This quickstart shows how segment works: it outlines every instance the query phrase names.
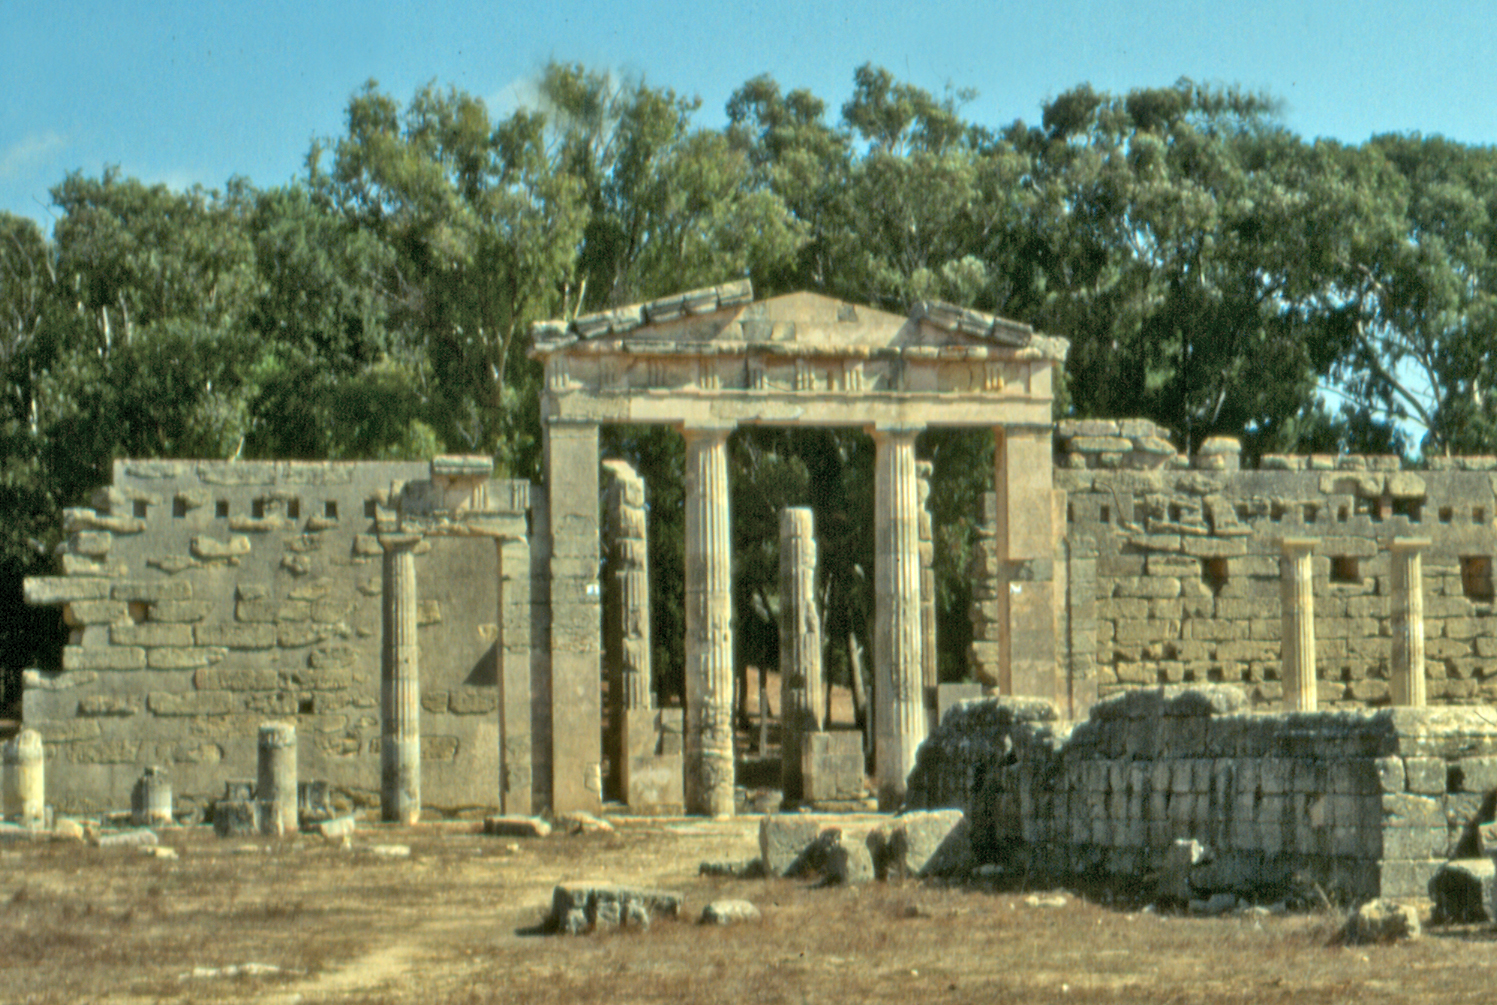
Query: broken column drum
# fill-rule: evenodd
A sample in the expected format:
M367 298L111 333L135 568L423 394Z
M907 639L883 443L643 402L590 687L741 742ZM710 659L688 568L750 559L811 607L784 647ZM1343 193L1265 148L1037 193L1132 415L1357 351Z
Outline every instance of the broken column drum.
M803 799L801 737L821 730L825 695L822 670L822 639L816 601L816 575L817 553L812 509L794 506L781 512L780 533L781 613L780 646L782 782L785 801Z
M173 823L173 794L170 779L164 768L157 766L147 766L133 787L131 801L131 819L134 826L149 826Z
M1427 704L1425 668L1423 579L1421 551L1432 543L1428 538L1393 539L1390 546L1392 562L1391 632L1392 636L1390 686L1393 705L1421 707Z
M4 819L30 827L41 827L45 821L45 782L44 749L40 733L33 729L23 729L16 737L4 745Z
M731 534L727 464L728 428L685 429L686 447L686 571L686 674L685 797L687 812L729 817L734 811L734 760L732 651Z
M1283 538L1282 543L1281 574L1283 707L1285 711L1315 711L1318 703L1314 623L1313 560L1314 539L1306 538Z
M915 441L919 428L875 428L875 582L875 756L878 780L878 799L880 810L898 810L903 803L906 779L915 762L916 751L926 734L921 646L918 493L916 473Z
M381 819L408 825L417 822L420 812L421 760L420 739L419 648L417 636L417 595L414 550L420 539L418 534L382 535L380 541L383 548L383 634L381 672L382 727L381 734Z
M259 728L258 757L258 772L256 799L260 807L262 831L266 833L294 833L298 827L297 804L297 741L295 725L284 722L263 723Z

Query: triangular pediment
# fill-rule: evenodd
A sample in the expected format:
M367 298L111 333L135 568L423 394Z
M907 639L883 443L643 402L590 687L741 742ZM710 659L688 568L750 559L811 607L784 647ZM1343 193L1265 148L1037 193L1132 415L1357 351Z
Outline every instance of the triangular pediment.
M747 280L578 317L570 322L543 322L532 329L534 351L545 356L577 343L604 340L620 343L622 348L648 352L655 345L670 344L678 350L729 344L751 351L756 345L776 351L835 356L842 351L864 355L876 351L981 346L1018 351L1058 360L1064 358L1067 342L1039 335L1026 325L932 300L918 303L905 316L811 292L797 292L755 301Z

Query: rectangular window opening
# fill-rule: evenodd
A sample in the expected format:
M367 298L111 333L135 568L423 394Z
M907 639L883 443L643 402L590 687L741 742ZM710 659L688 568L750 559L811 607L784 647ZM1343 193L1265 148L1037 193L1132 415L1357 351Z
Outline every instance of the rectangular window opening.
M1104 524L1110 523L1110 506L1106 505L1101 505L1099 512L1099 521Z
M1320 508L1318 504L1309 503L1303 505L1303 522L1308 524L1315 523L1318 517Z
M133 503L133 515L137 518L146 518L148 514L148 504L143 500L135 500Z
M184 518L187 514L188 509L186 500L179 496L174 498L173 503L172 516L175 518Z
M1271 505L1270 512L1270 520L1273 522L1282 522L1286 512L1286 507L1281 503L1275 502Z
M1484 524L1486 521L1485 508L1477 507L1472 510L1472 522L1475 524Z
M1453 518L1453 510L1451 506L1439 507L1438 516L1440 522L1448 524L1452 522Z
M337 501L329 500L324 502L324 516L329 519L338 519L338 506Z
M1209 557L1202 559L1202 582L1211 590L1214 595L1219 595L1227 583L1229 576L1228 559L1224 557Z
M1359 584L1361 580L1359 569L1359 559L1354 556L1331 556L1330 581L1336 583Z
M1422 521L1422 512L1423 502L1419 499L1393 499L1391 508L1393 515L1406 517L1411 523L1418 523Z
M1343 505L1338 508L1337 518L1339 522L1344 523L1348 521L1349 515L1349 508Z
M286 514L289 519L298 519L300 515L300 510L299 499L293 498L286 501Z
M1494 598L1494 587L1492 573L1492 560L1490 556L1463 556L1459 558L1463 593L1466 598L1473 601L1491 603Z
M222 519L226 519L229 515L229 502L226 500L217 500L215 506L215 518Z
M365 517L372 519L377 516L377 502L373 499L365 501L364 512Z

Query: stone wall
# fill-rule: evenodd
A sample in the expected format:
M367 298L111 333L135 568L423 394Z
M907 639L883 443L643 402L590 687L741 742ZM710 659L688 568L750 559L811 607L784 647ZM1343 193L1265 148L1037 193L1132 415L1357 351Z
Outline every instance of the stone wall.
M1443 459L1419 471L1403 470L1399 457L1266 457L1257 470L1240 470L1235 441L1209 440L1196 457L1179 456L1150 422L1087 421L1058 424L1056 487L1067 494L1067 522L1055 556L1065 567L1068 596L1058 642L1074 683L1093 683L1101 696L1140 686L1185 682L1243 684L1255 705L1276 707L1281 697L1280 543L1285 537L1314 539L1314 605L1319 704L1327 707L1387 703L1392 632L1390 540L1428 538L1423 554L1426 672L1431 703L1486 703L1497 697L1497 614L1494 610L1492 564L1497 551L1497 458ZM974 611L980 634L991 617Z
M28 601L62 605L72 632L60 672L28 672L22 715L47 741L49 801L68 813L127 807L131 786L146 765L168 768L179 807L191 808L222 794L225 780L255 776L257 726L266 720L287 720L298 726L301 778L325 780L356 806L380 804L381 531L415 528L423 534L416 556L424 802L437 810L499 806L499 673L506 657L531 675L529 590L510 590L523 605L500 616L500 566L507 540L524 540L529 483L489 481L487 471L431 463L253 463L166 461L116 461L112 486L96 494L93 507L67 511L62 575L27 580ZM522 548L524 568L503 573L528 588L532 571Z
M1419 896L1497 776L1497 716L1478 709L1407 708L1282 714L1250 712L1242 687L1140 688L1098 703L1084 723L1062 723L1046 703L1009 698L967 702L953 708L923 748L909 784L912 808L955 807L968 812L977 858L1031 879L1146 878L1164 869L1177 840L1196 840L1205 856L1189 873L1193 895L1230 892L1274 901L1309 880L1348 897Z

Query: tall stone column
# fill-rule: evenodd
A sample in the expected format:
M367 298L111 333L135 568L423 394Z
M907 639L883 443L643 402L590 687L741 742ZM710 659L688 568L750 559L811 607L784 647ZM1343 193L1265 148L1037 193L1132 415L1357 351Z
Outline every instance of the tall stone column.
M1392 571L1391 624L1392 642L1390 691L1393 705L1421 707L1427 704L1425 669L1424 613L1421 551L1432 543L1428 538L1404 538L1391 541Z
M1315 540L1308 538L1284 538L1281 543L1283 554L1281 560L1282 666L1283 707L1285 711L1316 711L1318 699L1314 623L1314 606L1312 561Z
M687 812L730 817L734 811L734 761L732 653L731 536L727 458L729 427L686 428L685 498L686 665L685 798Z
M298 832L298 752L295 725L288 722L263 723L259 728L256 799L260 807L260 822L262 833L277 836Z
M5 818L31 828L41 828L45 822L45 780L44 747L40 733L34 729L27 728L20 731L16 737L4 744L3 806Z
M419 820L421 767L420 752L420 713L419 648L417 633L417 591L414 550L421 537L416 534L388 534L379 538L383 549L383 631L381 661L382 728L381 750L382 772L381 803L384 821L412 824Z
M936 608L936 584L934 564L934 535L933 520L929 508L933 463L925 461L917 461L917 472L920 568L920 595L922 678L930 711L934 711L934 693L939 681L938 652L936 646L937 613Z
M821 730L824 693L821 626L816 603L817 544L814 535L814 518L811 508L795 507L782 510L780 526L780 648L782 784L784 800L795 803L803 798L802 736Z
M626 461L610 459L602 462L603 471L609 476L605 499L606 578L603 587L603 647L609 697L608 757L614 797L629 802L628 780L632 749L630 714L655 707L651 681L651 659L647 519L644 481Z
M875 448L875 576L876 590L874 648L875 668L875 760L879 808L886 811L898 810L904 802L907 776L914 766L916 750L925 739L928 725L924 706L920 606L919 497L916 474L915 441L919 428L873 429Z
M601 589L598 579L599 553L599 487L598 426L593 423L552 421L545 425L545 449L549 538L550 669L551 807L554 812L597 811L602 804Z
M1074 706L1057 657L1056 642L1057 611L1064 599L1057 596L1054 568L1055 548L1052 429L1045 427L1004 427L995 432L995 515L994 562L998 570L997 595L1000 633L998 683L1002 694L1042 698L1054 702L1064 715L1085 716L1085 710Z
M498 636L496 644L500 698L500 810L509 815L531 815L534 807L533 714L531 625L532 611L531 570L532 560L529 539L521 537L497 539L499 585Z

